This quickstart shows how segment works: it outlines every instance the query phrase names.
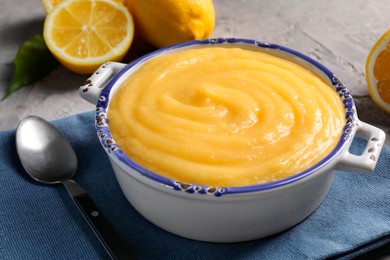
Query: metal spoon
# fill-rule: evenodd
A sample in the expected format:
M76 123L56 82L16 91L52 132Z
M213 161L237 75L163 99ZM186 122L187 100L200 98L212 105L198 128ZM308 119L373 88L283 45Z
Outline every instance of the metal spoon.
M71 179L78 167L78 161L75 153L72 147L68 141L56 128L40 117L34 116L29 116L22 120L17 127L16 136L16 144L17 152L23 166L29 175L34 179L40 182L48 184L63 183L80 211L101 242L112 259L136 259L135 255L131 249L104 217L86 192L75 182Z

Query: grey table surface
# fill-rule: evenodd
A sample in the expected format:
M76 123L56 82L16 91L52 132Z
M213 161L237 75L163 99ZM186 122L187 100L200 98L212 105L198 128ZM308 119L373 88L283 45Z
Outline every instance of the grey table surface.
M365 78L365 61L370 49L378 38L390 27L390 4L388 0L377 0L373 1L363 0L302 0L298 1L278 0L214 0L216 12L216 27L211 37L232 37L249 38L281 44L297 50L317 60L334 72L349 88L355 100L360 119L381 128L386 131L388 137L386 142L390 145L390 115L382 111L371 99L367 90ZM58 65L47 77L16 92L6 100L0 102L0 130L15 128L21 119L28 115L37 115L49 120L61 118L82 112L94 110L93 106L79 97L78 88L87 79L88 75L77 75ZM40 0L0 0L0 97L4 94L9 84L14 71L13 60L20 44L32 35L42 33L45 13ZM152 49L142 43L135 42L125 60L126 62Z

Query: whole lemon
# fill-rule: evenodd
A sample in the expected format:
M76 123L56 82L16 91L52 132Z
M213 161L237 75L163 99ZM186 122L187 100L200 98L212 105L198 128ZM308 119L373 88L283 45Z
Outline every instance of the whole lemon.
M210 36L214 28L215 22L215 12L212 0L128 0L127 6L134 19L136 30L143 38L156 47L162 47L181 42L192 40L197 40L204 39Z

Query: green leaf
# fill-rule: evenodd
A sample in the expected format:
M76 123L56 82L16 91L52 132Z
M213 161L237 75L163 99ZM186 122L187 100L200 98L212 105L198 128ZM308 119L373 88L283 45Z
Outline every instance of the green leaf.
M14 62L15 68L15 72L12 78L11 83L7 91L2 100L8 97L14 92L19 89L27 85L35 82L41 79L51 72L58 64L57 60L54 57L50 52L45 43L42 35L37 34L33 36L24 42L20 47L16 55Z

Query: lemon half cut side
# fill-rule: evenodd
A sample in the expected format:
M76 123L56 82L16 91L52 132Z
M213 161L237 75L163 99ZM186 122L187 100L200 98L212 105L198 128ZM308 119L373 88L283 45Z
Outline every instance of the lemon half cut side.
M390 112L390 29L384 34L383 34L375 44L371 50L367 58L366 65L366 78L369 92L372 98L376 104L389 114Z
M50 13L53 9L55 6L64 1L68 1L66 0L42 0L42 3L44 8L46 12L46 13ZM125 0L111 0L113 1L124 4L126 4Z
M49 49L58 60L67 68L77 73L84 74L88 74L92 73L102 64L108 61L120 61L124 57L131 45L134 33L134 25L132 17L124 5L115 1L107 0L68 0L62 2L55 6L51 12L47 15L44 26L44 39Z

